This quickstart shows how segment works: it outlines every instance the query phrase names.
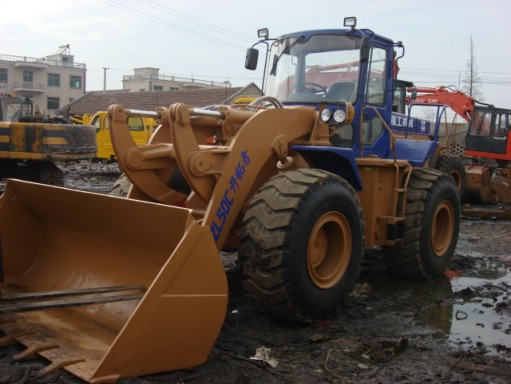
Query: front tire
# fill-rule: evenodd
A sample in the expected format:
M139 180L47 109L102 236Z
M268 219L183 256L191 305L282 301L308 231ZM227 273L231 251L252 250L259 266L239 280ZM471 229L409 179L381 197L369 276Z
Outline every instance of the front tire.
M360 203L353 188L343 179L325 171L314 169L300 169L282 173L270 179L254 196L245 215L240 237L242 244L238 252L243 272L242 280L245 288L271 315L285 321L302 323L332 317L352 289L359 272L364 246L364 227Z
M414 169L408 185L407 198L405 212L404 239L403 243L394 247L385 249L384 257L387 268L390 272L398 276L418 280L430 279L441 275L454 255L459 233L460 221L460 209L457 191L448 175L432 169Z

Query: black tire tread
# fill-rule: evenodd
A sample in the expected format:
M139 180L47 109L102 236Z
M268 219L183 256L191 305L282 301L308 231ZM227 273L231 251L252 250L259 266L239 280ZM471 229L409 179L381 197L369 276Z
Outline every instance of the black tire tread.
M426 211L436 208L431 206L430 198L438 188L451 188L455 192L455 188L448 176L442 172L434 169L417 168L413 170L409 183L407 194L404 239L403 244L398 246L385 249L384 257L388 270L393 274L398 276L416 280L421 280L433 278L435 273L428 269L421 257L421 253L425 253L423 236L426 226L430 224L424 221L424 216ZM451 249L453 254L457 239L459 228L459 205L456 205L457 219L457 228L451 244Z
M463 200L466 192L468 182L465 167L461 161L457 158L447 154L439 154L434 168L449 175L452 171L456 172L459 176L459 185L456 186L460 200Z
M301 169L296 171L282 173L269 180L256 194L251 201L244 217L244 224L240 234L241 246L239 256L242 267L242 281L244 286L261 306L273 316L285 321L294 322L309 322L314 315L303 310L295 295L296 290L291 279L290 265L285 256L287 236L293 231L292 227L294 218L304 200L304 196L311 188L332 178L333 174L317 169ZM343 185L354 200L358 201L355 191L346 180L336 177ZM362 212L359 204L359 214L362 219ZM362 238L364 234L362 222Z

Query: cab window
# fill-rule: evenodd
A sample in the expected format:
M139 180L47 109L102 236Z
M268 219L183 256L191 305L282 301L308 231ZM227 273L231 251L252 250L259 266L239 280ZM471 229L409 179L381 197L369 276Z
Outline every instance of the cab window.
M371 50L371 54L368 68L368 72L366 88L366 102L377 105L384 105L385 99L385 89L386 69L387 55L386 50L378 47L373 47Z
M476 136L490 136L491 117L491 113L486 112L482 111L477 111L472 121L472 123L469 129L471 135Z
M506 138L509 125L509 114L505 113L499 113L496 117L495 128L494 137L498 139L502 139Z
M101 128L101 121L102 117L100 115L96 115L93 119L90 124L91 125L96 127L96 132L100 132L99 131ZM104 121L105 127L103 128L108 129L109 129L109 120L105 118Z
M144 130L144 126L143 121L141 117L129 117L128 120L128 126L130 131L142 131Z

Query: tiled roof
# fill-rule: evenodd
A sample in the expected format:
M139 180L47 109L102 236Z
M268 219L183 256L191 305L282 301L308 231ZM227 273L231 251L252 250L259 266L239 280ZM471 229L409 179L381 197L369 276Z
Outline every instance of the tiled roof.
M213 88L206 88L186 90L161 91L143 92L109 92L95 91L86 93L81 97L66 105L58 109L55 113L60 115L77 114L93 114L98 111L106 110L112 104L119 104L126 108L145 110L153 110L159 106L167 107L176 102L181 102L193 107L198 107L215 104L227 104L236 98L246 96L255 96L260 95L260 90L258 86L253 83L243 87Z

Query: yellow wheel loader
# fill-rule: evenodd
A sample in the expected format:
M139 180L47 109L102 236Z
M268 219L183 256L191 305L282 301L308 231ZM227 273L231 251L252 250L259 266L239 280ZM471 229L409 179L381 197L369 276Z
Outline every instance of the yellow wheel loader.
M389 270L397 276L424 280L441 274L454 253L459 231L459 200L454 186L447 175L426 167L437 146L435 141L396 139L389 125L393 111L394 50L402 45L367 30L356 28L353 22L348 29L300 32L272 40L262 33L262 42L268 44L265 96L244 105L200 109L178 103L151 111L130 110L114 104L108 109L113 143L119 165L132 184L126 199L15 180L9 181L0 202L0 219L3 281L0 287L1 328L4 342L17 340L28 348L14 358L18 361L38 353L50 362L40 375L64 369L89 383L114 383L120 378L193 367L205 363L223 324L228 302L228 286L219 250L238 251L243 286L270 314L284 321L306 323L333 317L356 280L365 248L381 247ZM155 117L162 122L147 145L137 146L129 133L127 117ZM253 46L247 51L246 68L255 69L258 52ZM102 216L101 227L95 220Z

